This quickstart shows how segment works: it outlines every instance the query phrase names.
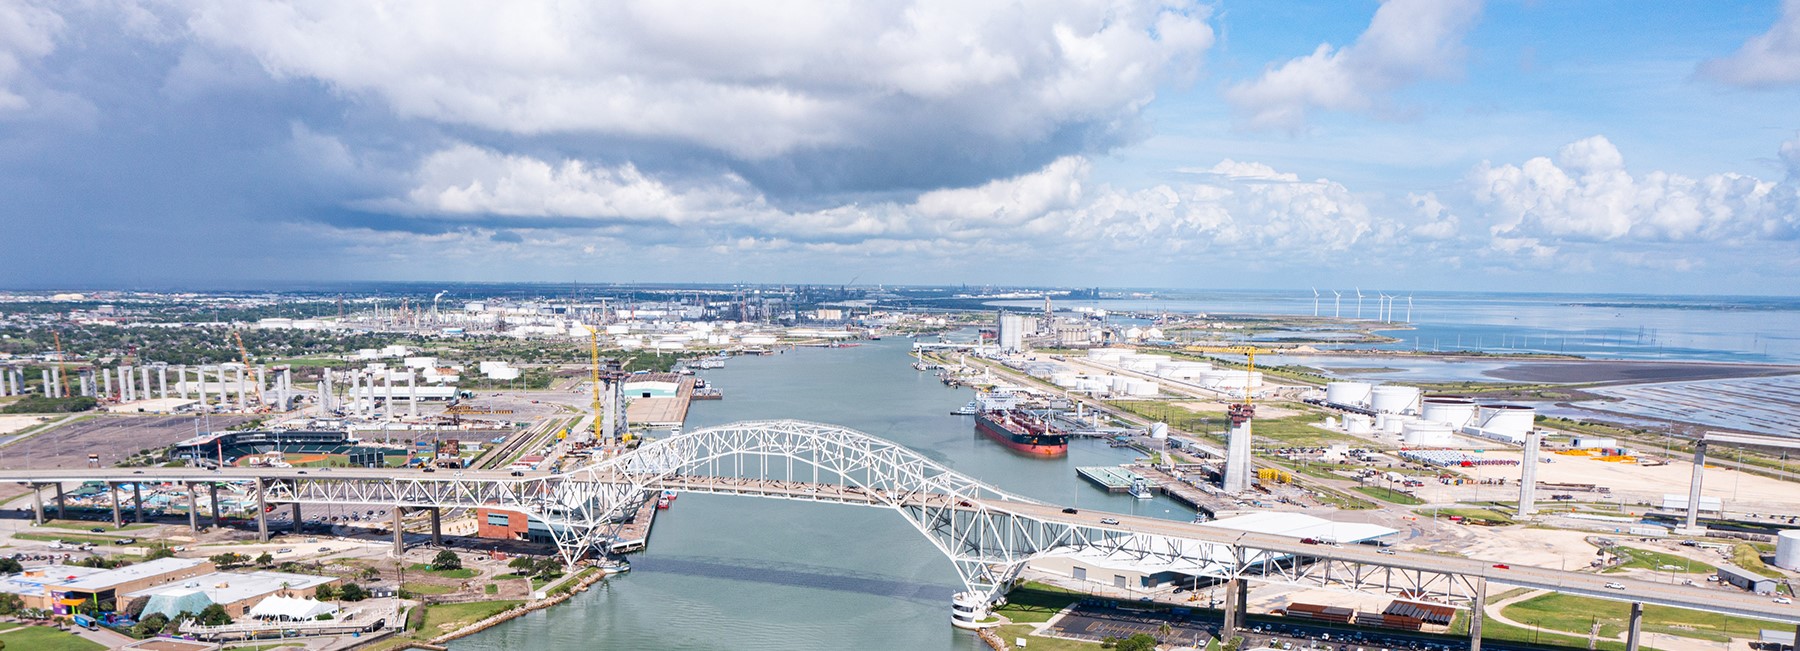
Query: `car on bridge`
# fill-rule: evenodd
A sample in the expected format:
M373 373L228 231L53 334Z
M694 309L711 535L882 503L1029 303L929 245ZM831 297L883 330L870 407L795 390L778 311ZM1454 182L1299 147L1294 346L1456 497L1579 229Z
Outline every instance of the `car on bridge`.
M1108 518L1102 518L1098 521L1104 525L1117 525L1121 523L1115 518L1106 517Z

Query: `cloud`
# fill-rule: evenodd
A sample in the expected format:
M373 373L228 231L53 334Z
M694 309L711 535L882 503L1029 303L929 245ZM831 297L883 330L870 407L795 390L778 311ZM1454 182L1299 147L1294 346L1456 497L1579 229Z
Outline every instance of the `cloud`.
M1625 167L1623 154L1606 138L1595 136L1565 145L1554 159L1538 156L1518 166L1482 164L1471 175L1474 198L1492 221L1491 231L1495 236L1518 239L1534 246L1539 238L1594 242L1622 241L1678 242L1794 239L1800 232L1800 137L1781 146L1781 155L1787 168L1787 178L1776 183L1737 173L1719 173L1696 179L1659 170L1633 176Z
M1749 39L1733 55L1703 61L1697 68L1698 74L1725 84L1748 88L1764 88L1800 84L1800 0L1784 0L1780 16L1767 32Z
M1153 96L1158 85L1189 73L1214 40L1207 7L1187 2L1054 0L1030 5L914 1L751 3L723 2L676 3L450 2L391 5L376 11L358 1L200 0L186 21L195 38L216 48L247 53L277 77L316 80L351 98L369 98L405 117L517 135L593 134L695 145L745 160L764 160L800 151L859 147L958 131L989 141L1042 141L1071 125L1129 120Z
M1455 63L1462 59L1462 38L1482 9L1480 0L1386 0L1377 10L1367 30L1353 44L1334 50L1330 44L1322 44L1312 53L1269 69L1259 78L1228 87L1225 98L1247 116L1250 127L1299 130L1312 110L1368 111L1380 105L1387 93L1427 77L1443 77L1456 73Z
M51 54L55 50L57 38L64 28L64 22L60 16L49 10L21 0L0 0L0 116L28 109L32 104L18 85L30 85L28 65Z

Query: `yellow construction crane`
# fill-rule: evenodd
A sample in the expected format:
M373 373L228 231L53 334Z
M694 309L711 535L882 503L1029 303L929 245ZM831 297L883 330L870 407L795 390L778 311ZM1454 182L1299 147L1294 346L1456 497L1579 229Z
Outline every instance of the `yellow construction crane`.
M252 371L251 361L244 343L241 336L241 331L233 331L233 335L240 350L245 375L249 375ZM257 405L262 406L265 401L262 384L263 378L258 375L254 383L256 387Z
M1256 369L1255 357L1258 353L1273 354L1279 351L1251 346L1188 346L1183 349L1189 352L1216 354L1244 354L1248 360L1248 374L1254 374ZM1248 376L1244 388L1244 397L1243 404L1252 405L1252 400Z
M55 343L55 349L57 357L57 375L61 384L61 395L67 397L69 394L68 384L66 376L66 366L65 361L60 343L60 334L53 330L53 339ZM45 393L48 393L47 387Z

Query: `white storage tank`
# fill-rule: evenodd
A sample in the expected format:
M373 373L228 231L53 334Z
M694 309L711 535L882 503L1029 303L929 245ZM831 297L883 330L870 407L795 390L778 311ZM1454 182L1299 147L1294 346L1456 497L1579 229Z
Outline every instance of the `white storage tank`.
M1156 422L1151 425L1149 433L1152 439L1160 440L1168 438L1168 428L1166 424L1161 422Z
M1474 399L1460 396L1432 396L1422 399L1421 419L1446 424L1459 431L1474 422L1478 410Z
M1790 570L1800 570L1800 530L1791 529L1782 531L1778 534L1775 558L1775 564L1779 567Z
M1490 432L1512 436L1521 440L1535 425L1535 409L1528 406L1503 404L1481 405L1479 412L1480 428Z
M1347 414L1344 420L1346 431L1353 434L1367 434L1371 433L1371 422L1368 417L1360 414Z
M1332 404L1361 407L1367 405L1371 394L1372 385L1365 382L1328 382L1326 389L1326 402Z
M1403 429L1402 442L1407 445L1424 446L1447 446L1453 444L1452 430L1448 425L1426 421L1413 421L1405 424Z
M1369 408L1380 413L1401 414L1417 413L1420 396L1420 390L1415 387L1392 385L1383 385L1372 388L1369 399Z
M1385 419L1381 428L1384 433L1394 434L1398 435L1403 433L1405 425L1406 425L1414 420L1405 416L1393 415L1385 415Z

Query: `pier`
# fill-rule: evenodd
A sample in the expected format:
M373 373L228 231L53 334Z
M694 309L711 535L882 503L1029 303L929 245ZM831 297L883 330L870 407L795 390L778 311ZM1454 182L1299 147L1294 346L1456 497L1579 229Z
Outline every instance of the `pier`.
M1077 472L1080 477L1110 493L1124 493L1129 492L1133 482L1145 478L1133 472L1119 467L1102 466L1104 467L1078 467Z
M645 549L657 511L657 499L652 497L644 500L642 504L623 526L619 533L619 539L612 543L608 550L614 553L628 553Z

